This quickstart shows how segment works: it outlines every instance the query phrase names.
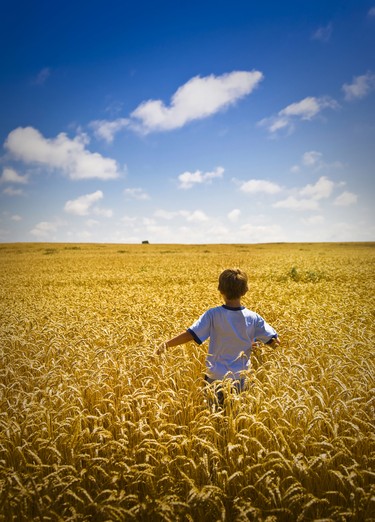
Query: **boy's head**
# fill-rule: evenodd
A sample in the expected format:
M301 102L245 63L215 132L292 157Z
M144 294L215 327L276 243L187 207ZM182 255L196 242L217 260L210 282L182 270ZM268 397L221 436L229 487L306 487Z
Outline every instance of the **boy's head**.
M247 274L239 269L226 269L221 273L219 277L219 282L218 289L228 300L238 299L245 295L248 290L248 286L247 281L248 281Z

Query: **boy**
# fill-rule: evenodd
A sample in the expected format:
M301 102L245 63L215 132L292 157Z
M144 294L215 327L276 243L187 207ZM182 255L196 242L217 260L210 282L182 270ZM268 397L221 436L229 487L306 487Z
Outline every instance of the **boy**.
M248 369L250 362L250 356L253 343L256 339L275 348L280 344L276 331L258 314L244 307L241 303L241 298L248 292L247 274L239 269L227 269L220 274L218 288L226 304L208 310L186 331L165 342L156 350L159 355L167 348L186 343L193 340L198 344L202 344L206 339L210 338L209 351L206 358L206 371L205 382L218 384L225 379L231 379L238 391L244 390L244 371ZM221 405L224 399L222 391L218 391L217 396L218 401Z

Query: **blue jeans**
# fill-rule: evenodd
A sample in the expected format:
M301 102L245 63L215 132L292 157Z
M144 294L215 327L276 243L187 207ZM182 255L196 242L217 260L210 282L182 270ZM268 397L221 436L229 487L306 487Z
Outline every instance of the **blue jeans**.
M212 379L205 375L205 382L210 385L212 384L217 404L221 407L223 406L225 397L222 385L224 381L222 380ZM242 378L238 380L231 380L231 389L236 393L240 393L245 390L245 378Z

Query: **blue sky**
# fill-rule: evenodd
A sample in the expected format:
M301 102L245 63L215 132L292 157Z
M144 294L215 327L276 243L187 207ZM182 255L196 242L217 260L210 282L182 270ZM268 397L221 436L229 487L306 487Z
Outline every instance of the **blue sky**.
M252 243L285 241L375 241L374 193L375 131L375 1L254 1L248 0L220 1L85 1L25 2L12 2L2 7L0 102L0 242L37 241L138 243L146 239L153 243Z

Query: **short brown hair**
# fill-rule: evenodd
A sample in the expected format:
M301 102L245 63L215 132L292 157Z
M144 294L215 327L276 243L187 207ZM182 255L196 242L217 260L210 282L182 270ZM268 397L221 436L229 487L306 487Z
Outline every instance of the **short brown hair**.
M237 299L245 295L248 290L248 281L247 274L241 270L237 268L233 269L227 269L222 272L219 277L219 281L218 290L228 299Z

